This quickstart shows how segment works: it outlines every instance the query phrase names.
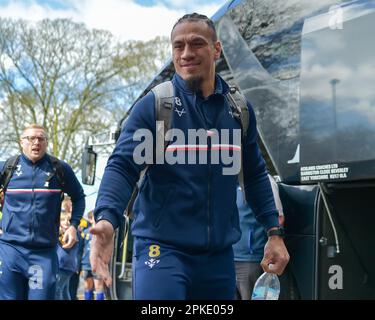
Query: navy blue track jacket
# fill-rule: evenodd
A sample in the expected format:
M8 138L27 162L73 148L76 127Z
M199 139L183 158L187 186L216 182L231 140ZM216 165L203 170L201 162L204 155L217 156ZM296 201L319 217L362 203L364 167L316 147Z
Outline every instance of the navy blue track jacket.
M47 154L35 163L31 161L23 154L22 154L6 190L3 209L3 216L1 226L4 233L0 239L3 241L31 248L44 248L55 247L58 241L61 207L61 193L64 192L70 196L72 201L72 214L71 223L77 227L84 211L85 205L85 196L83 190L72 169L67 163L61 161L64 172L64 179L65 185L63 190L56 175L46 184L46 179L53 170L52 165ZM0 162L1 171L5 162Z
M230 132L230 142L220 140L214 144L210 138L206 142L188 145L188 141L183 145L178 141L172 141L166 151L171 152L184 149L186 154L190 152L207 152L208 164L156 164L149 167L134 206L135 219L132 228L132 235L151 239L178 247L195 251L214 251L226 248L239 240L240 234L238 212L236 204L236 187L239 175L223 175L224 163L213 164L210 160L213 149L230 148L236 152L242 145L232 146L233 138ZM116 146L108 161L98 194L95 213L96 220L107 219L116 227L120 222L134 187L139 178L140 171L147 165L137 165L133 160L133 152L140 142L133 140L134 133L139 129L144 128L150 130L155 138L156 123L154 101L154 96L151 91L135 105L122 131ZM217 129L220 135L221 129L240 129L240 125L232 114L230 106L224 94L228 92L229 87L219 75L216 76L214 93L205 99L200 93L194 93L189 90L181 77L175 74L172 81L174 85L176 101L172 120L172 128L178 128L184 132L186 137L188 129ZM247 199L260 222L268 229L278 225L278 216L264 162L256 141L257 135L255 115L249 104L250 120L247 137L243 144L245 190Z

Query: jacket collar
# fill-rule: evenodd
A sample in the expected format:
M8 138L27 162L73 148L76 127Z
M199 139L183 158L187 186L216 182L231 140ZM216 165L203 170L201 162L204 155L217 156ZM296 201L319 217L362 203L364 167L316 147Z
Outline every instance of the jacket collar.
M44 163L47 159L48 158L48 154L47 153L40 159L35 163L33 163L23 152L21 155L22 160L28 164L31 165Z
M227 83L222 79L220 75L216 74L215 77L215 87L213 95L214 94L225 94L229 91L229 87ZM180 89L186 93L192 95L195 93L191 91L186 84L186 81L181 78L176 72L173 77L172 82Z

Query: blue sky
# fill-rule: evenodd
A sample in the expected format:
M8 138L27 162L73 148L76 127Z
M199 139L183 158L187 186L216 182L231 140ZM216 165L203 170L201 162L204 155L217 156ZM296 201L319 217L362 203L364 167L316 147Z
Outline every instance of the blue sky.
M0 0L0 17L4 17L21 18L34 21L40 20L44 18L70 18L78 22L83 22L90 28L95 28L109 30L116 36L123 40L149 40L158 35L163 35L168 36L171 28L176 20L185 13L192 12L197 12L205 14L209 16L213 15L227 0L118 0Z

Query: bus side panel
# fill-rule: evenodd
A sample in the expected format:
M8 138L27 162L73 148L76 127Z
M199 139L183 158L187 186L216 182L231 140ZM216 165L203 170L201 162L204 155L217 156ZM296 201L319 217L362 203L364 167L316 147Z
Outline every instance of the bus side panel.
M282 286L286 292L282 295L287 299L293 298L310 299L314 299L315 286L316 244L317 240L316 235L316 200L318 187L314 186L298 186L288 185L279 183L280 197L282 201L285 218L285 227L286 235L285 242L290 255L290 261L285 276L281 277L282 282ZM298 294L293 294L290 292L298 290Z

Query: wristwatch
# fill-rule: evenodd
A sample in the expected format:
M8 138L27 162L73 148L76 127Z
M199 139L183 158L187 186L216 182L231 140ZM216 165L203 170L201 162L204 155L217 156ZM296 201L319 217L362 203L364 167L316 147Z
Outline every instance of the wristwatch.
M272 229L268 231L267 230L267 235L268 237L278 235L276 236L284 237L285 235L284 229L283 227L279 227L276 229Z

